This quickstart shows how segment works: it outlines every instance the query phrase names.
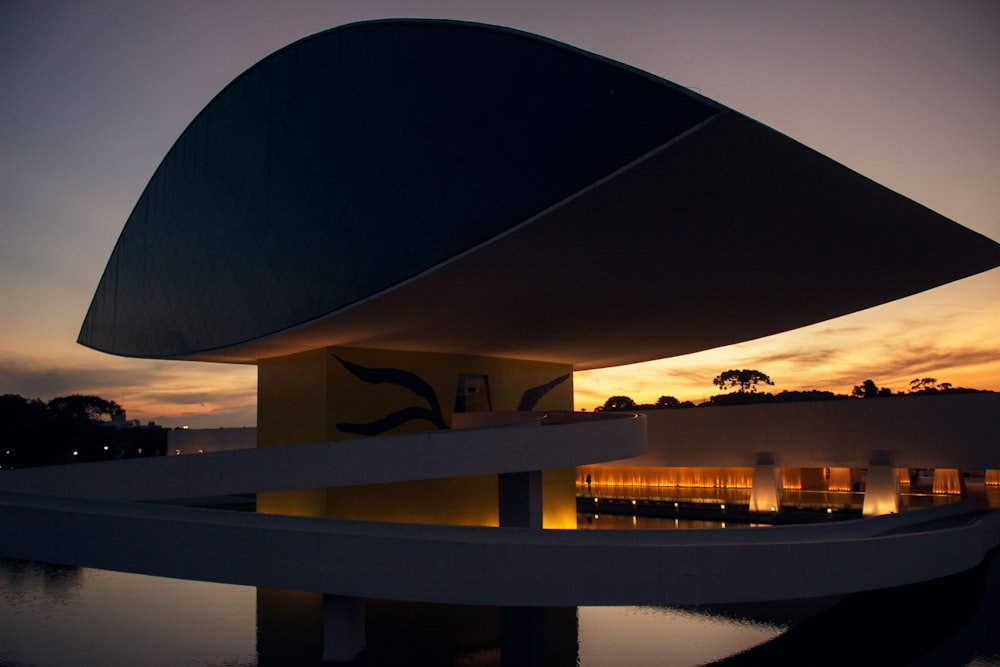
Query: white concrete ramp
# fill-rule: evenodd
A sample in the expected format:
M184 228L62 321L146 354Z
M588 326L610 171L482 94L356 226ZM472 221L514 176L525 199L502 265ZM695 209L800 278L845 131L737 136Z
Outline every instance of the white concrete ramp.
M576 465L643 452L646 426L640 416L567 414L502 426L203 455L33 469L0 473L0 555L172 577L319 592L330 595L453 603L526 606L722 603L829 595L900 585L939 577L973 568L1000 539L1000 514L979 514L971 504L958 503L917 511L827 524L688 531L588 531L403 524L258 514L163 505L134 501L220 494L530 470Z
M954 574L977 566L990 548L1000 544L1000 513L978 514L970 504L954 503L929 509L835 523L687 531L585 531L402 524L260 514L164 505L0 493L0 524L5 534L1 556L187 579L318 592L332 595L448 603L513 606L665 605L759 601L831 595L903 585Z

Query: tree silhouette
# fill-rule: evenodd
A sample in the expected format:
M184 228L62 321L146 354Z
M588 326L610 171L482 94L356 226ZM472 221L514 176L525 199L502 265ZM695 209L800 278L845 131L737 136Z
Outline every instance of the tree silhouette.
M28 399L16 394L0 395L0 440L4 445L0 450L0 469L17 468L166 454L167 430L158 427L120 428L103 417L113 416L122 409L115 402L95 396L74 395L54 398L46 404L38 399Z
M93 395L86 395L74 394L54 398L47 404L49 409L54 412L69 418L81 420L102 421L105 416L109 419L122 410L116 402Z
M713 384L724 390L735 388L741 393L756 393L756 384L761 383L771 385L775 384L767 375L757 370L748 369L736 370L731 369L722 373L713 380Z
M655 403L656 406L661 407L676 407L680 405L680 401L676 398L672 396L668 396L664 395L664 396L659 397Z
M910 393L930 393L938 391L937 380L934 378L926 377L928 378L918 378L910 381Z
M622 410L631 409L635 407L635 401L631 398L627 396L612 396L607 399L602 408L607 411Z
M891 395L891 389L885 387L879 388L871 379L867 379L860 385L854 386L851 395L855 397L866 398Z

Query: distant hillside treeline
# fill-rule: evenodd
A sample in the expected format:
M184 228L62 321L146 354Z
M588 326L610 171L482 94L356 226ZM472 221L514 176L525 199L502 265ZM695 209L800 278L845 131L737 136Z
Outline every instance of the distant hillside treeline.
M603 406L596 407L596 411L655 410L770 403L866 399L896 396L907 396L937 394L983 393L993 393L988 390L960 387L956 387L946 382L939 383L933 378L920 378L911 381L909 391L894 392L884 387L880 388L870 379L854 387L851 394L839 394L828 391L812 390L782 391L777 393L757 392L755 388L716 395L699 404L688 401L681 401L671 396L660 396L655 403L637 403L630 397L621 395L609 397ZM767 376L756 371L751 371L766 379L766 383L772 384Z

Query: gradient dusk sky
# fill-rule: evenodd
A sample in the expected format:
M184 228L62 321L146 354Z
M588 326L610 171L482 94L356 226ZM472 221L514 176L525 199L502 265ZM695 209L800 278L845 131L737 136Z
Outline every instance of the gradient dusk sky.
M0 9L0 392L47 400L70 393L91 393L123 403L129 417L170 426L254 426L257 376L253 366L124 359L89 350L76 343L79 328L121 228L155 168L189 122L232 79L270 53L309 34L359 20L394 17L452 18L497 24L533 32L615 59L688 87L772 127L896 191L996 241L1000 236L1000 2L637 1L597 2L294 1L52 2L5 0ZM590 409L616 393L649 403L664 394L698 402L716 392L711 379L728 368L757 368L776 380L772 390L821 389L845 393L865 379L902 391L914 377L932 377L957 385L1000 391L1000 268L870 310L768 338L672 359L576 374L576 407ZM739 281L739 266L719 266ZM866 271L869 267L845 265L844 272Z

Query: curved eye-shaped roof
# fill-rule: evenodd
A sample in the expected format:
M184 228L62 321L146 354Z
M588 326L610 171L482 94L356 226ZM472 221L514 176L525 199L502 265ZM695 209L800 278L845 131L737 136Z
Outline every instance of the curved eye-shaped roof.
M997 245L854 174L765 127L662 79L546 39L503 28L445 21L398 20L353 24L308 37L266 58L231 83L195 118L160 164L123 229L84 322L78 341L96 349L128 356L244 361L329 344L428 349L567 361L583 368L661 357L789 329L912 293L1000 264ZM905 271L876 286L831 281L830 270L878 260L887 275L930 251L941 268ZM717 259L746 255L745 276L720 283ZM732 305L750 315L747 325L719 333L719 309Z
M312 36L265 59L228 86L190 125L160 165L125 227L84 327L83 342L110 351L143 355L180 355L233 345L313 320L383 291L493 238L636 159L719 111L717 106L637 72L542 39L492 27L428 22L380 22L353 25Z

